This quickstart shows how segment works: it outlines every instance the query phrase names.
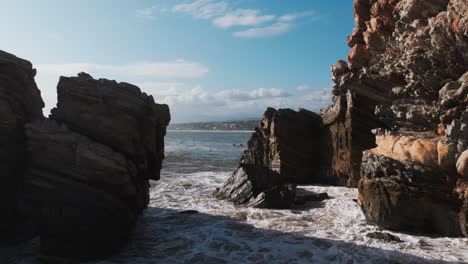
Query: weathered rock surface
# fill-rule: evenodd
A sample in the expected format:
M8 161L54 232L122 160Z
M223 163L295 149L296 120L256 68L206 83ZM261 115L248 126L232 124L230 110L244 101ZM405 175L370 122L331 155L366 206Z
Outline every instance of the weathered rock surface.
M44 120L28 124L26 130L28 141L28 150L31 156L31 163L26 173L24 192L22 199L23 209L33 216L38 224L39 233L41 241L41 254L76 259L84 259L97 257L112 253L117 248L125 243L136 218L136 207L137 193L136 186L132 182L136 175L136 167L122 155L108 147L70 130L65 125L61 125L51 120Z
M268 108L248 143L247 148L241 159L241 164L236 171L216 193L216 198L227 199L235 203L253 207L274 208L288 208L295 201L295 184L316 183L323 181L333 182L333 179L323 178L319 170L322 166L324 149L321 139L324 137L322 119L318 114L305 110L294 111L290 109L278 109Z
M333 79L336 84L333 90L334 105L322 111L324 127L330 131L330 174L339 176L349 186L359 186L359 200L364 213L368 220L383 227L397 230L438 233L444 235L461 235L463 228L464 195L456 195L455 186L462 186L466 162L463 153L467 150L468 128L468 87L468 2L461 0L354 0L355 28L348 40L348 45L352 48L348 56L348 62L339 61L332 67Z
M0 219L0 245L18 239L18 234L26 228L22 225L26 220L24 217L19 215L17 205L20 185L23 179L24 169L27 164L25 149L24 123L43 118L42 109L44 105L34 79L36 72L31 63L8 53L0 51L0 172L0 211L2 216Z
M41 253L46 256L84 260L108 255L126 242L138 215L149 203L149 179L159 179L164 151L164 138L170 118L168 106L155 104L153 98L141 92L138 87L125 83L120 83L103 79L95 80L88 74L81 73L76 77L61 77L58 86L58 105L53 109L50 119L32 122L26 125L27 150L30 160L24 180L21 201L21 209L33 218L38 225L41 242Z
M446 178L443 173L410 161L403 162L381 155L375 155L370 152L366 152L363 158L363 162L361 167L362 179L359 183L359 197L358 201L367 219L371 222L388 229L422 233L435 233L447 236L461 236L461 232L459 215L460 201L453 195L453 190L446 182Z
M319 139L323 137L322 120L318 114L302 109L297 112L290 109L282 109L276 110L272 108L268 108L248 143L247 149L244 153L241 159L241 163L267 167L279 173L291 183L302 184L307 183L320 182L321 175L319 171L322 159L321 155L322 147L322 143Z
M241 164L229 179L224 184L221 188L217 190L214 194L216 198L229 200L235 204L249 207L264 208L276 208L281 209L290 207L294 201L296 186L287 182L284 176L266 167L250 164Z

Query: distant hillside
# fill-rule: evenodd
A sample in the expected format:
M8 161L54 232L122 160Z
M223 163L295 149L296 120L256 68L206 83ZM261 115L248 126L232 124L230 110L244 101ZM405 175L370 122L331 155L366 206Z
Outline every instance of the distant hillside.
M244 130L251 131L255 128L259 121L260 120L246 120L242 121L235 121L213 122L206 122L192 123L170 124L167 130L202 130L227 131Z

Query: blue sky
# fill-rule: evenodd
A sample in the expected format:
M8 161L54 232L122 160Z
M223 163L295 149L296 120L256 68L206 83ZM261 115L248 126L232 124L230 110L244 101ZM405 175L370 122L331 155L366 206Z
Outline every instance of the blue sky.
M340 59L345 58L349 50L346 44L346 37L352 32L353 22L352 1L334 0L323 1L315 0L164 0L119 1L109 0L45 0L37 1L23 0L7 1L1 0L0 25L2 40L1 49L31 61L38 71L36 80L46 103L45 115L56 104L56 84L60 75L74 75L83 70L98 78L107 78L136 84L146 92L153 95L157 102L170 104L174 122L180 122L239 119L259 117L267 106L311 109L318 110L330 103L330 66Z

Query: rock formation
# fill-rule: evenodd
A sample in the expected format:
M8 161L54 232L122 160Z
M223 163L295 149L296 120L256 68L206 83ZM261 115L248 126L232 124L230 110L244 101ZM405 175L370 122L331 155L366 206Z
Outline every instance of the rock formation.
M61 77L58 86L58 106L52 110L50 119L33 122L26 125L27 146L31 164L27 168L23 186L22 207L38 224L42 254L48 256L81 259L93 258L109 254L126 242L137 216L149 204L149 179L158 180L164 153L164 137L170 118L168 106L155 104L153 98L141 92L138 87L125 83L120 83L103 79L95 80L88 74L81 73L76 77Z
M14 240L17 233L25 230L23 223L27 220L18 213L18 200L19 190L23 177L23 171L27 164L26 153L24 127L25 123L43 118L42 109L44 105L34 79L36 72L32 67L31 63L25 60L18 58L13 55L0 51L0 158L0 177L1 181L0 188L0 210L2 214L0 221L0 244Z
M230 201L237 205L240 205L248 207L285 209L290 207L293 203L295 198L295 192L296 186L287 182L280 174L266 167L249 164L241 164L229 179L225 182L223 186L215 192L215 197L219 199L225 199Z
M334 115L340 107L346 110L346 117L341 121L337 118L329 125L331 132L333 127L344 127L350 143L343 155L332 155L338 162L331 165L332 172L342 174L341 168L348 166L343 175L349 175L349 186L359 185L359 202L367 219L376 224L389 229L433 233L452 236L460 235L466 227L466 192L464 170L466 159L463 154L467 150L468 60L468 4L461 0L354 0L356 26L347 43L353 48L348 56L348 62L340 61L332 67L334 82L334 106L322 112L324 119Z
M327 180L321 178L319 171L322 161L320 152L324 149L321 141L316 139L322 137L323 130L321 117L317 114L303 109L297 112L290 109L278 109L268 108L248 143L247 149L241 159L241 165L218 191L215 196L221 199L227 199L235 203L247 206L277 208L288 208L294 201L295 184L314 183Z
M149 179L158 180L164 156L164 138L170 118L169 107L155 103L153 98L141 92L139 88L130 84L100 79L95 81L89 74L81 73L76 77L61 77L58 86L58 103L48 120L42 116L43 102L34 80L35 72L30 63L0 50L0 132L1 136L0 155L2 175L0 210L4 213L0 223L1 238L0 244L13 242L21 238L25 239L25 230L35 230L40 237L42 255L57 258L86 260L110 254L126 242L138 215L149 204Z

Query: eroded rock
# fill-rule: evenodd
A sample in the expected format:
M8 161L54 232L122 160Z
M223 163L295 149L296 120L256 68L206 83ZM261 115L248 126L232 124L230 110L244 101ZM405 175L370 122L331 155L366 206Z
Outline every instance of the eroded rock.
M446 236L458 236L462 235L459 213L461 203L452 193L452 188L446 181L442 172L438 173L432 169L409 161L401 162L382 155L375 155L367 151L364 156L361 171L363 177L359 184L359 203L367 220L384 228L419 233L435 233Z
M1 181L0 188L0 210L2 213L0 220L0 245L4 243L9 243L19 239L21 232L28 228L23 225L27 220L18 213L17 202L25 168L27 164L24 129L25 123L43 118L42 109L44 105L34 79L36 71L30 62L16 57L13 55L0 50L0 172L0 177Z

